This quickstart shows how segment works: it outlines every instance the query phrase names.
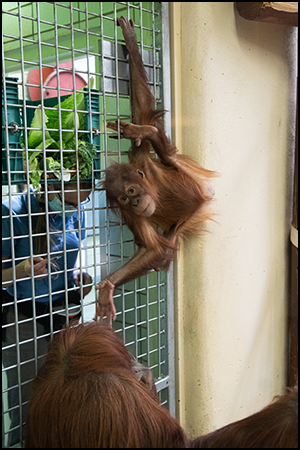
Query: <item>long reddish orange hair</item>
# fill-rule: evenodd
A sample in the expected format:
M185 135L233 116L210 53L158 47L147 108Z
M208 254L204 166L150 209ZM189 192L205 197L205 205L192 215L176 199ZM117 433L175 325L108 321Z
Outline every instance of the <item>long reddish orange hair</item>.
M63 329L51 344L45 362L34 379L33 394L29 402L28 411L25 448L138 448L142 447L163 448L180 448L188 446L188 441L180 425L158 401L148 388L137 379L132 369L132 358L122 342L108 325L96 322Z
M275 402L269 405L257 413L236 422L230 424L207 435L196 438L191 444L193 448L298 448L298 387L287 389L286 394L278 397Z

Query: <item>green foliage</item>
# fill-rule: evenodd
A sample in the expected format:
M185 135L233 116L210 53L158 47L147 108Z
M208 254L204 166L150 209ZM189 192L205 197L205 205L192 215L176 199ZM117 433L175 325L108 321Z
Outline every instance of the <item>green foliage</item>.
M80 175L80 179L84 179L91 175L93 159L96 155L96 146L86 141L85 124L85 113L76 111L84 110L85 106L83 92L78 92L71 95L62 102L60 106L60 112L57 104L52 110L45 110L43 120L41 105L37 107L30 127L38 130L30 130L28 136L28 151L30 179L34 187L39 187L40 180L44 170L44 158L45 156L47 170L53 171L57 178L61 180L62 176L61 170L65 172L72 168L74 170L78 164ZM55 149L59 150L62 145L63 153L63 167L61 168L61 151L53 152L46 152L45 149ZM21 138L21 144L24 149L25 143L23 138ZM69 130L61 132L61 145L60 144L60 130ZM71 153L64 150L73 150ZM43 138L43 128L44 130L44 141ZM72 178L76 177L76 173Z

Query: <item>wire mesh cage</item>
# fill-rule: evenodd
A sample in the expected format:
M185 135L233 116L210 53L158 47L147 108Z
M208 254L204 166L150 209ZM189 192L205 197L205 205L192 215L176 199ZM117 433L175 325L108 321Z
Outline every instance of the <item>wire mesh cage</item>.
M134 253L135 247L132 234L117 216L107 207L105 193L98 189L98 182L111 162L128 162L129 141L110 139L105 124L118 119L127 121L131 119L128 57L121 30L116 21L121 14L130 17L135 21L137 36L151 89L155 96L158 108L169 109L167 14L167 5L159 2L49 2L3 2L2 95L2 196L3 247L2 256L6 276L2 291L5 307L2 374L3 378L3 446L20 446L23 440L27 405L30 394L30 385L46 353L49 342L57 331L54 318L61 317L68 322L80 306L82 322L86 322L93 319L97 297L96 285L110 272L124 264ZM171 273L154 271L115 290L114 300L117 310L117 318L113 325L127 347L138 360L151 368L162 403L174 413L174 372L172 368L172 297L170 287ZM88 177L80 178L79 140L95 145L96 153L91 162L91 171ZM74 209L72 215L53 215L47 200L52 192L58 192L65 201L71 201ZM73 183L64 179L64 158L72 152L76 161ZM43 279L33 271L34 258L47 258L51 263L46 267L47 273ZM46 162L46 157L59 161L60 178L47 177L47 173L56 173ZM64 100L82 94L85 98L79 109L77 99L71 108L63 108ZM58 113L57 125L51 128L46 117L49 111ZM67 148L65 136L73 132L75 148ZM33 131L39 132L39 141L34 148L29 134ZM31 269L27 274L19 271L25 260L31 262ZM66 302L56 307L55 300L63 296ZM33 305L29 317L23 314L29 304ZM63 121L66 113L73 114L73 121ZM34 151L42 158L37 166ZM73 283L75 270L80 287ZM37 171L40 178L33 184L34 175ZM48 299L48 309L43 309L45 299ZM47 319L48 329L40 326ZM40 113L41 122L34 122ZM75 293L80 300L74 303ZM50 138L56 142L48 146ZM84 296L84 287L90 292Z

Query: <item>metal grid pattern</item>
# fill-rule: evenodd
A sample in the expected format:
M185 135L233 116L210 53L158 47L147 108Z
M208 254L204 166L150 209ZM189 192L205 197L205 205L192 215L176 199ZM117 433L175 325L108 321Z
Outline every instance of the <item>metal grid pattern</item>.
M9 235L2 238L4 244L10 243L10 255L2 253L3 267L11 270L10 284L10 300L4 305L10 307L10 319L2 328L15 338L3 343L3 355L10 354L2 366L3 387L2 418L3 429L2 446L7 445L9 429L15 431L18 445L23 440L23 426L26 420L27 389L41 362L49 341L56 332L53 319L54 314L63 314L73 308L72 295L76 288L69 283L74 267L78 270L81 283L86 271L93 279L87 284L92 290L81 300L82 320L89 321L94 317L96 297L95 285L110 272L126 262L135 252L132 234L127 228L106 206L105 193L96 189L105 169L112 161L127 162L128 141L112 140L104 125L108 121L130 119L130 100L127 58L121 31L116 22L117 16L126 15L135 21L137 34L150 83L159 108L170 109L168 49L168 16L166 3L152 2L53 2L49 3L3 2L2 95L2 201L5 205L3 218L6 222ZM74 116L84 111L86 125L84 132L97 148L97 154L90 179L90 185L86 185L86 197L89 193L90 202L84 205L80 201L79 173L77 164L77 189L72 190L77 200L77 219L70 224L63 214L61 230L56 230L50 225L51 211L45 201L46 232L36 233L34 225L41 213L33 206L37 193L30 183L28 131L34 128L30 120L39 106L43 118L46 111L55 109L47 103L47 96L55 101L59 112L58 134L61 169L64 155L61 96L76 94L78 79L87 83L85 110L79 110L74 102ZM118 314L113 326L119 333L128 349L143 363L151 367L163 403L174 413L174 381L172 363L173 351L171 272L152 272L115 290L115 302ZM44 294L37 291L36 284L40 276L34 275L34 256L47 257L60 256L64 266L53 273L48 269L47 279L50 297L64 295L66 304L54 310L51 301L46 314L35 307ZM39 236L47 241L47 250L41 254L35 253L34 239ZM20 316L20 305L29 301L33 304L32 318ZM20 276L18 265L28 258L31 265L30 273ZM61 276L66 288L59 290L53 289L51 279ZM23 281L28 283L27 295L19 296L18 284ZM37 319L49 318L49 333L39 326ZM77 237L77 248L68 248L67 241L74 232ZM28 207L25 213L21 208L16 214L15 205L21 197ZM47 198L49 191L49 180L41 185L40 192ZM67 183L59 183L56 188L65 199ZM46 124L42 121L42 143L45 149L47 134ZM11 427L10 421L11 411L18 411L19 417ZM50 243L57 238L63 243L57 252ZM74 251L78 254L75 265L71 267L68 261ZM28 246L27 254L20 252L20 245L25 239ZM8 405L8 393L15 391L14 404ZM21 354L30 345L30 357ZM24 138L25 150L20 145L20 136ZM170 123L167 115L166 128L170 132ZM17 221L27 226L17 229ZM78 135L78 124L75 119L75 134ZM56 84L46 82L56 77ZM67 76L68 84L62 83ZM96 107L92 106L96 96ZM80 291L82 297L83 289L81 284Z

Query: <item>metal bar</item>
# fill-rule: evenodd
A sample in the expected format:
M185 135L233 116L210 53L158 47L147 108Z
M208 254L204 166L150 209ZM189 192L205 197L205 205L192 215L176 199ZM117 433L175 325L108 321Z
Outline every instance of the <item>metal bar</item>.
M22 400L21 385L21 365L20 348L18 320L17 295L16 279L14 278L14 303L15 318L16 340L17 361L18 377L19 408L20 412L20 442L24 441L23 440L22 426L23 420ZM20 46L21 60L22 82L24 119L24 126L26 130L26 110L25 93L25 89L24 82L25 84L24 67L24 56L23 52L22 31L21 10L21 4L22 3L18 2L19 18L19 26ZM34 286L33 259L32 244L32 240L30 240L30 249L31 253L30 257L31 261L31 275L32 279L31 283L32 289L32 297L34 298L35 287ZM35 309L33 305L33 320L35 320ZM14 231L13 233L13 229L11 235L13 241ZM30 207L30 197L29 197L28 207ZM17 275L14 270L14 277ZM28 220L30 226L30 220ZM12 244L12 249L14 246Z
M8 122L7 120L8 116L7 111L7 100L5 76L5 64L4 51L2 51L3 82L4 111L5 113L5 124L6 128L5 130L6 146L7 158L6 156L7 166L8 190L9 207L11 212L12 208L11 182L10 165L9 138L7 126ZM16 273L15 256L14 245L11 246L12 252L12 260L13 278L14 300L15 321L16 333L16 342L18 346L19 342L19 332L17 325L18 321L17 310L17 299L16 294L17 290L16 285ZM21 384L20 367L20 353L17 349L17 359L18 381L18 386L22 385ZM10 231L12 242L14 237L13 220L12 213L10 216ZM21 396L19 391L19 405L21 405ZM5 437L4 432L3 434L2 441L4 441ZM20 431L21 434L21 428Z
M60 87L59 59L58 44L58 35L57 12L57 6L56 2L53 3L54 21L55 55L55 59L57 74L57 88L58 106L57 106L59 113L58 115L59 119L59 141L60 145L59 152L60 150L61 169L61 173L63 173L63 166L62 161L63 163L62 155L63 157L62 144L62 131L61 110ZM53 312L52 297L50 297L50 306L49 311L51 319L50 320L50 327L51 339L53 336ZM64 267L67 267L66 263L67 259L65 249L66 251L65 240L66 236L64 232L63 238L64 236ZM47 181L45 177L45 190L47 193L48 185ZM63 230L65 230L65 218L63 214ZM67 273L65 271L65 282L66 284ZM63 189L63 181L61 184ZM62 199L64 198L62 191ZM49 249L49 243L48 245L48 251Z
M169 385L168 384L169 409L170 413L175 417L175 362L174 317L174 309L173 270L173 264L172 262L167 273L167 311L168 361ZM163 68L162 72L164 109L168 111L165 115L165 130L167 135L171 136L171 111L170 66L170 43L169 20L169 2L162 2L161 5L162 31L162 48L164 49L163 56Z
M87 59L87 63L88 83L88 87L89 105L91 105L91 100L90 79L90 70L89 39L89 34L88 13L88 2L85 2L85 12L86 34L86 41ZM93 138L92 127L92 119L91 106L89 109L90 131L90 141L92 142ZM82 320L84 323L84 317L83 296L83 288L81 287L80 291L81 299ZM92 173L92 183L94 187L94 170ZM87 263L86 258L86 253L85 256L85 264ZM82 279L80 279L80 283L82 286ZM80 267L82 262L80 258ZM93 225L94 223L94 216L93 218ZM94 198L92 198L92 201L94 201ZM81 249L80 251L80 257L81 255ZM93 235L94 233L95 235L95 229L94 231ZM95 256L95 251L94 254Z
M116 1L114 4L114 14L115 22L114 20L115 46L115 52L116 84L116 94L117 118L121 117L120 116L120 105L119 101L120 97L119 86L119 72L118 61L119 57L118 53L117 24L117 16ZM120 239L121 243L120 248L120 255L121 263L124 264L123 239L123 233L122 220L120 217L119 221L120 227ZM121 288L123 297L122 296L122 300L123 312L125 309L124 284ZM118 139L118 161L121 162L121 156L120 139ZM123 315L123 320L125 320L125 312ZM119 132L119 120L118 122L118 134ZM110 241L109 246L110 248Z

